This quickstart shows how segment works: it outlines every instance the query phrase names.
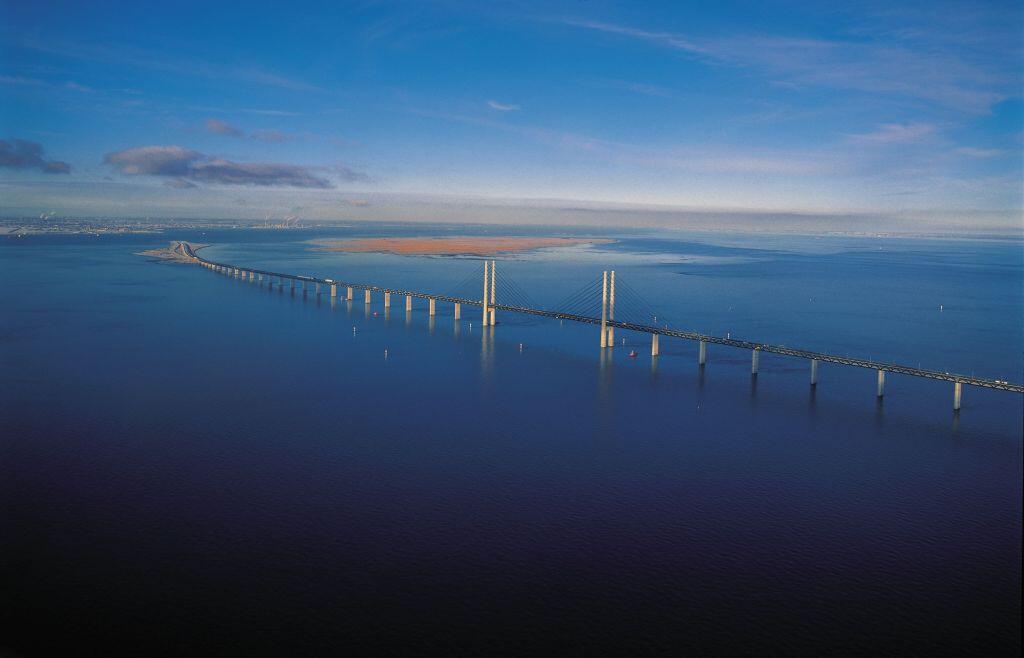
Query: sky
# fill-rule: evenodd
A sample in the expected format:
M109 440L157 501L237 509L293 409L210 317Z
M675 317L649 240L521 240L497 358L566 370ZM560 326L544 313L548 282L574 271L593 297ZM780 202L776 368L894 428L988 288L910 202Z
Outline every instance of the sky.
M1024 7L1018 2L823 2L609 3L596 0L529 2L61 3L0 0L0 215L51 213L76 216L336 219L686 226L689 221L726 228L746 223L767 230L794 224L832 230L1022 229L1024 202Z

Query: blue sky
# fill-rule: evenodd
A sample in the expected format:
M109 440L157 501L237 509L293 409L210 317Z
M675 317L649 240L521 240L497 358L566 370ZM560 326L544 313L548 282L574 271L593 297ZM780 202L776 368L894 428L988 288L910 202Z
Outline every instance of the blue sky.
M834 218L840 228L865 215L901 226L1020 227L1022 205L1024 13L1019 2L993 3L728 3L481 2L243 3L29 3L0 0L0 203L5 213L95 215L255 217L297 214L303 217L475 221L603 221L671 225L687 212L718 213L728 225L730 213L798 213Z

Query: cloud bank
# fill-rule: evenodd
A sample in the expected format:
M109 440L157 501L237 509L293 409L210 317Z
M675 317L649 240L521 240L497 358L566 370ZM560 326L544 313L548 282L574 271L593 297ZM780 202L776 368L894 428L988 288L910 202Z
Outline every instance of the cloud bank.
M103 161L124 175L143 175L168 178L172 187L187 188L199 183L218 185L246 185L266 187L283 187L328 189L334 187L328 179L313 175L306 167L287 164L263 163L239 163L205 154L178 146L147 146L107 153ZM350 171L346 180L364 180L365 175Z
M45 173L66 174L71 172L71 166L66 162L54 160L48 160L43 157L44 150L41 144L27 140L13 138L9 140L0 140L0 167L23 170L37 169Z
M247 135L244 131L222 120L214 118L208 118L204 124L205 128L208 132L219 135L244 139L248 137L255 140L275 143L289 141L295 138L295 136L278 130L257 130Z
M224 121L214 118L206 119L205 126L208 131L215 134L236 137L243 137L245 133Z

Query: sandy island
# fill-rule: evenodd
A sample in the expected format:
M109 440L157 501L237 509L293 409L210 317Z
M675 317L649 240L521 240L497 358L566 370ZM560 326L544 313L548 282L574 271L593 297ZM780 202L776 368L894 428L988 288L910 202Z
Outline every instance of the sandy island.
M317 245L313 250L320 251L364 253L370 252L403 255L464 255L487 256L501 253L522 252L543 248L612 243L612 239L594 238L519 237L486 237L454 236L450 237L377 238L342 240L333 239L312 241Z
M136 255L145 256L161 260L188 263L193 262L174 249L179 241L172 241L169 245L165 247L146 250L136 253ZM190 243L194 251L208 245Z

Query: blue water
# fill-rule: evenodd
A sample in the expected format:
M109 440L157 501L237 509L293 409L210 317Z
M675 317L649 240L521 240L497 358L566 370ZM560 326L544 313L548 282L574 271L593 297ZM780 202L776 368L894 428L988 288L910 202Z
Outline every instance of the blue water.
M569 653L796 652L1020 655L1022 395L965 387L962 413L953 416L951 384L889 375L884 402L875 401L875 373L822 364L817 391L807 386L807 363L763 354L759 377L751 379L748 353L710 345L707 368L697 369L695 345L664 338L653 362L647 336L616 332L626 343L601 356L595 327L506 314L487 332L472 307L457 324L445 303L431 322L422 301L408 317L399 298L392 309L294 294L134 254L176 238L208 243L206 257L271 269L445 293L479 268L479 260L313 252L304 241L322 236L451 233L453 229L357 226L347 230L289 232L215 231L139 236L25 238L0 242L0 575L1 645L21 655L53 654L69 646L95 654L403 652ZM498 258L498 269L540 306L551 306L611 268L671 326L1020 382L1024 377L1024 247L1018 242L779 237L607 232L618 243ZM506 235L514 228L457 229Z

